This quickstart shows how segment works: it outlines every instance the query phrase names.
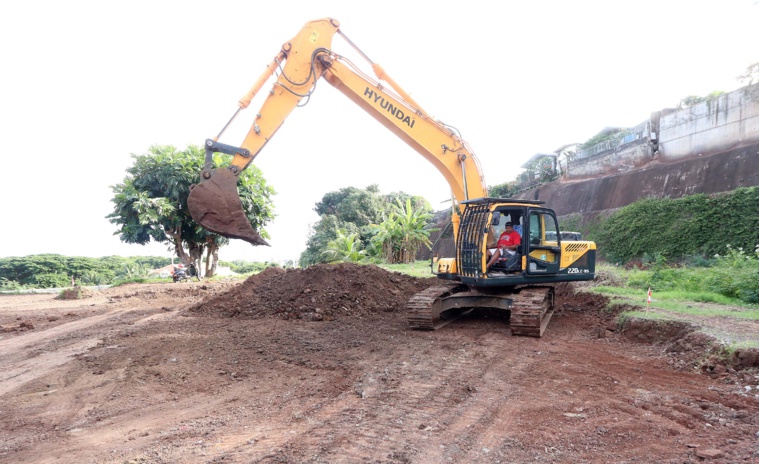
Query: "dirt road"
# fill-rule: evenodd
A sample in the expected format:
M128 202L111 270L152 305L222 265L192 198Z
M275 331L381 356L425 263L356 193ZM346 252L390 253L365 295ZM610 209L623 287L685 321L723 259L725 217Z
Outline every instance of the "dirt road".
M407 330L402 302L431 282L381 270L343 265L286 271L267 271L244 282L131 285L109 289L80 300L59 300L53 295L0 295L0 463L505 463L616 463L759 462L759 376L755 370L700 372L692 366L700 354L681 349L678 355L666 351L673 343L634 343L622 334L605 329L617 327L600 296L572 295L567 287L558 293L557 312L542 339L512 337L505 318L479 313L432 333Z

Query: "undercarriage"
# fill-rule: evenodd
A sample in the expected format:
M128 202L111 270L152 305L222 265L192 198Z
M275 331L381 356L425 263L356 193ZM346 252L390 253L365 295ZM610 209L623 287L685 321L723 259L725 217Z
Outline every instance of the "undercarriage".
M411 328L423 330L436 330L477 308L486 308L500 310L510 313L510 327L513 335L536 337L541 337L554 311L554 288L550 286L530 286L481 289L461 284L457 285L440 285L431 287L413 296L408 303L408 321Z

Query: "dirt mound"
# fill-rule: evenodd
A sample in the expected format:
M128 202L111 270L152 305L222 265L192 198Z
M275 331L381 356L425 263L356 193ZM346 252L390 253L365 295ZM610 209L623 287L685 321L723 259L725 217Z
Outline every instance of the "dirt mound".
M60 295L56 297L56 299L67 300L74 300L78 299L91 298L96 293L89 289L80 286L76 286L62 291Z
M435 282L435 278L417 278L394 272L390 272L375 266L342 263L333 265L317 265L302 269L292 269L270 268L249 278L243 283L228 292L218 295L190 308L191 312L224 317L242 317L257 318L273 316L285 319L332 320L342 315L358 316L376 312L389 312L402 310L410 297Z
M567 311L602 311L607 307L609 300L606 296L581 290L580 283L559 283L554 286L555 290L557 309Z

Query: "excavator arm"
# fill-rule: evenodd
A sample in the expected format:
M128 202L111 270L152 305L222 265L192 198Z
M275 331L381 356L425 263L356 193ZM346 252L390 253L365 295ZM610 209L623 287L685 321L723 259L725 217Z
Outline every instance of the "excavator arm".
M281 126L287 117L303 100L308 98L319 80L323 78L433 164L449 183L454 201L453 230L457 235L459 213L464 207L458 203L470 199L487 197L487 191L478 160L468 146L451 127L433 119L377 65L373 63L340 32L338 21L328 18L307 23L293 39L284 44L281 51L267 67L263 74L239 103L239 109L216 138L205 141L206 159L200 182L190 192L188 207L195 221L211 231L227 237L245 240L255 245L267 244L252 227L243 210L236 186L238 174L247 167ZM276 73L277 78L240 147L218 143L219 138L241 110L247 108L253 98ZM332 51L332 38L339 33L369 62L378 78L390 85L386 86L362 72L348 60ZM229 166L216 168L213 164L213 152L229 153L233 158Z

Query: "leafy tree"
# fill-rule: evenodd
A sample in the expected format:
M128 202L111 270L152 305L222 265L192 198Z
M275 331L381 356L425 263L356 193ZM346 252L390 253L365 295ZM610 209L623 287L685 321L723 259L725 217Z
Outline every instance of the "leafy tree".
M116 278L123 280L128 280L138 278L147 277L152 269L144 264L133 264L129 265L126 265L117 273Z
M759 81L759 61L749 65L742 74L737 77L740 83L744 83L747 85L751 85Z
M71 287L71 278L67 275L63 273L46 273L35 275L33 283L34 287L39 288L56 288Z
M366 257L367 251L362 249L361 241L356 233L349 234L343 229L338 229L336 238L328 243L326 250L322 254L327 258L328 262L335 262L339 261L346 262L360 262Z
M332 252L324 253L339 242L345 244L345 237L354 236L355 247L362 252L364 257L381 255L381 251L373 241L374 228L373 224L381 224L391 215L394 204L405 204L410 201L412 210L431 215L432 209L427 201L423 197L410 195L404 192L395 192L388 194L381 194L377 185L371 185L364 189L349 187L327 193L313 209L322 217L313 227L308 239L306 250L300 255L300 266L305 267L314 264L339 259Z
M383 259L389 263L409 263L414 261L417 253L423 246L431 247L429 236L433 229L425 228L433 215L421 209L412 207L411 200L407 199L405 204L397 200L389 217L379 225L373 226L373 244L381 251Z
M493 186L488 187L489 196L495 198L509 198L518 192L518 184L514 181L513 181Z
M414 210L419 210L428 213L433 213L433 210L428 201L424 197L411 195L405 192L393 192L384 196L383 205L390 205L391 210L389 212L386 206L383 210L385 217L392 211L392 207L399 202L405 204L407 200L411 200L411 205Z
M79 280L79 283L85 285L104 285L107 283L106 278L102 275L98 273L93 271L89 271L82 275Z
M40 278L39 275L66 275L68 286L74 278L76 283L90 285L103 285L113 283L115 278L124 274L124 269L129 268L133 269L141 268L147 271L167 265L171 262L169 258L163 257L129 257L111 256L99 258L79 257L70 257L53 254L43 254L23 257L0 258L0 281L15 282L17 286L28 287L45 288L51 286L60 286L61 282L59 278Z
M327 249L329 243L338 237L338 230L342 230L347 234L360 234L359 227L352 223L340 221L335 215L329 214L325 214L318 222L313 225L307 241L306 249L300 256L299 263L301 267L306 267L318 263L327 262L327 258L323 255L323 251Z
M201 256L206 255L206 275L212 276L218 261L218 249L228 243L228 239L207 231L192 220L187 207L187 198L192 184L196 183L204 162L204 150L194 144L181 151L170 145L164 146L152 145L146 154L132 156L135 164L128 169L123 183L112 186L114 211L107 216L110 222L119 226L117 233L125 243L147 244L152 240L165 244L186 266L194 262L200 270ZM273 218L273 210L270 198L275 192L267 185L259 169L252 164L238 176L238 188L244 211L254 228L264 237L269 237L262 227ZM215 155L214 164L218 166L223 162L221 155Z
M348 187L325 194L321 201L317 203L314 209L320 216L329 215L334 215L339 221L353 223L360 229L380 220L384 210L383 200L375 183L363 190L353 187Z
M24 289L23 285L13 280L9 280L3 277L0 277L0 290L7 291L11 291Z

